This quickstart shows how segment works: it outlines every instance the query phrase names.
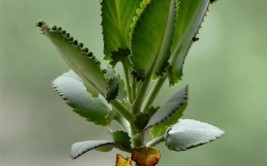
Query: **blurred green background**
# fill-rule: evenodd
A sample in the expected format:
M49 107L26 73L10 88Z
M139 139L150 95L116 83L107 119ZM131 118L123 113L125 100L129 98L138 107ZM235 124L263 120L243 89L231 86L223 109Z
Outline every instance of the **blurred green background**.
M103 58L102 51L103 46L100 23L101 21L98 0L14 0L1 0L1 61L0 75L1 135L1 153L0 166L45 166L62 165L66 166L105 165L114 165L116 151L109 153L90 152L78 159L73 161L69 158L70 145L75 142L92 139L99 139L108 138L107 129L97 127L81 118L72 112L50 87L50 81L69 69L46 38L34 27L35 21L44 20L50 24L61 25L80 41L84 42L98 56ZM161 146L162 158L159 165L166 166L238 166L267 166L267 131L266 127L267 115L267 20L267 1L261 0L252 1L248 0L221 0L210 6L210 10L200 31L200 41L193 45L185 64L183 84L188 83L190 87L190 101L186 117L208 122L225 130L226 134L216 142L181 153L171 152ZM170 95L177 86L169 89L166 84L162 97ZM167 98L160 98L159 103Z

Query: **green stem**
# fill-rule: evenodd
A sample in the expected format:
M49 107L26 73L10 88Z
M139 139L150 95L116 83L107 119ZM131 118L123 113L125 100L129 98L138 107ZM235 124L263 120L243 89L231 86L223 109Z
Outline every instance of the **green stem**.
M143 105L143 109L142 110L143 112L148 110L148 108L152 105L160 90L165 81L166 78L159 78L156 83L155 83L153 87L150 91Z
M138 131L133 124L131 127L132 134L131 136L132 140L132 144L133 148L140 147L144 146L145 135L144 132L138 132Z
M159 144L160 143L164 142L165 138L164 135L161 135L153 139L146 144L146 146L153 147Z
M133 77L132 80L132 90L131 88L132 96L133 101L136 97L136 89L137 89L136 85L136 81Z
M149 86L150 81L150 77L146 78L145 80L142 84L139 91L138 91L137 95L133 104L133 108L132 110L134 115L141 111L140 109L142 105L142 103L146 94L146 92Z
M123 62L122 64L125 76L126 87L128 96L131 104L133 100L133 99L132 96L133 98L132 93L132 89L129 81L130 79L128 67L127 68L126 62Z
M133 124L134 118L134 116L130 113L131 112L127 110L119 101L115 100L114 100L110 102L113 107L123 116L127 119L130 124Z

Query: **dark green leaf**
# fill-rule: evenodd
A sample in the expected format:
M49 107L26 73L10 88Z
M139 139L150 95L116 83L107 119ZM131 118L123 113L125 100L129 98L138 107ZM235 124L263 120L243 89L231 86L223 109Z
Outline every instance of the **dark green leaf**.
M95 123L95 124L105 126L109 124L111 119L108 118L110 118L112 113L111 109L105 100L100 96L97 98L92 98L88 92L86 91L86 87L84 86L81 78L72 71L70 71L55 79L53 82L53 86L62 98L66 100L67 104L71 106L72 107L74 112L78 113L81 116L85 118L89 121Z
M121 131L114 131L116 132L112 132L112 135L115 142L120 145L125 149L130 150L131 148L131 143L130 139L131 139L128 134L127 132Z
M111 64L115 65L118 61L120 61L128 56L130 53L129 49L130 47L129 42L130 44L130 24L132 23L132 19L135 14L138 7L141 1L142 0L102 0L101 4L102 6L102 22L104 42L104 52L106 56L105 59L111 60Z
M170 125L176 123L181 116L182 116L184 111L187 104L188 98L188 86L185 86L185 87L181 89L177 92L161 107L159 109L150 119L150 120L145 128L149 128L155 125L163 124L166 125Z
M111 78L113 79L110 79L108 83L109 85L108 92L106 98L109 103L110 101L115 99L117 96L119 92L119 80L115 78Z
M145 113L142 112L142 113L137 114L135 119L134 123L137 129L140 131L144 129L148 122L150 117L149 114Z
M105 71L105 75L104 73L105 78L109 80L109 87L108 91L109 91L107 96L111 96L109 97L106 98L112 99L111 100L115 98L122 101L126 99L127 95L127 91L126 93L124 82L120 75L113 69L109 67L106 66L104 69Z
M209 124L194 120L190 119L180 119L178 123L173 126L169 128L166 134L165 143L167 147L171 150L178 151L184 151L213 141L220 137L224 134L224 131L216 127Z
M174 0L154 0L149 3L146 7L137 21L132 34L132 56L130 56L131 61L133 64L133 69L138 73L134 75L146 77L152 74L161 75L166 69L168 65L168 61L170 54L170 48L173 34L175 18L175 9Z
M193 41L197 39L196 36L197 34L206 12L207 11L210 0L179 0L179 10L178 10L176 22L175 27L174 37L173 38L171 52L171 57L170 62L172 67L169 70L169 76L170 84L172 84L176 83L181 79L182 75L183 66L185 58Z

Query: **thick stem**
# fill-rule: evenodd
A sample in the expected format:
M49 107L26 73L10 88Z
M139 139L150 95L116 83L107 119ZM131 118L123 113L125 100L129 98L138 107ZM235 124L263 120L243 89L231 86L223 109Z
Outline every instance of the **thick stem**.
M144 146L144 141L145 137L144 132L137 132L139 131L135 128L136 127L132 125L131 128L132 134L131 136L132 140L132 144L133 148L140 147Z
M137 84L135 79L133 77L132 80L132 86L131 84L132 88L131 86L132 90L131 88L132 96L133 101L136 97L136 92L137 88L136 84Z
M156 83L155 83L153 87L150 91L143 105L142 112L143 110L143 112L148 110L148 108L152 105L160 90L165 81L166 78L159 78Z
M146 92L149 86L150 81L150 77L148 78L144 79L146 80L142 83L140 90L139 90L132 107L133 114L136 114L141 111L141 109L142 103L146 94Z
M128 68L126 64L126 62L122 63L122 64L124 71L126 86L127 92L130 103L132 103L133 99L132 90L132 88L130 84L130 77Z

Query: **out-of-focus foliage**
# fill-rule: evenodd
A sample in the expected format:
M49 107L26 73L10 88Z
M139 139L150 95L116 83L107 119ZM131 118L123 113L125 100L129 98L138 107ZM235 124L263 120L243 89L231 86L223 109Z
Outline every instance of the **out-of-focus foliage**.
M69 69L47 41L39 35L33 24L41 18L51 23L56 23L68 28L71 33L82 41L87 41L86 45L93 49L96 56L103 57L102 52L103 44L101 39L100 12L98 1L93 2L86 0L71 1L33 0L2 0L0 5L1 29L0 90L1 96L0 100L1 112L0 131L1 143L0 147L1 155L0 164L7 165L34 166L59 165L88 165L88 158L93 159L98 157L98 152L94 152L74 162L69 161L68 147L71 143L92 137L96 139L109 138L109 136L98 132L99 128L80 120L78 116L74 117L68 107L64 105L50 87L48 79L52 81L55 77ZM190 84L190 99L188 109L185 116L210 123L225 129L226 133L223 139L203 148L194 149L187 153L178 153L161 150L163 156L159 165L200 165L210 166L239 165L245 166L256 165L266 165L267 146L265 142L267 138L267 131L265 127L265 121L267 114L267 65L266 46L267 42L266 33L267 24L266 19L267 15L266 8L267 2L262 0L254 1L245 0L227 1L220 0L209 8L213 12L206 18L199 35L201 42L196 42L187 58L184 70L185 76L183 80L184 84ZM97 165L109 165L114 162L113 154L100 154L106 160L97 160ZM177 87L164 89L165 93L174 93ZM157 102L162 103L167 100L163 95Z

